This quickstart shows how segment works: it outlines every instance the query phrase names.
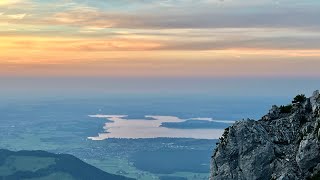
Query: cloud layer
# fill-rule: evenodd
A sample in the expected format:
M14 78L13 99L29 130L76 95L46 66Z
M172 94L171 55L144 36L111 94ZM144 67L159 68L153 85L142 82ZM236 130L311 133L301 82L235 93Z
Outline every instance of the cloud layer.
M304 63L305 71L295 72L297 75L318 76L309 72L313 67L312 63L317 63L316 59L320 57L320 25L319 21L320 13L320 2L315 0L300 1L296 0L248 0L244 1L236 0L163 0L122 0L112 1L94 0L90 1L70 0L60 0L56 1L44 0L18 0L6 1L0 1L0 55L1 61L0 74L18 74L18 70L29 67L22 72L34 74L46 73L40 68L50 67L64 69L62 72L50 74L82 74L80 73L112 76L135 75L143 76L147 75L162 76L231 76L244 75L251 76L261 71L263 75L270 76L276 75L292 76L299 63L292 63L292 59ZM278 61L282 61L280 65L284 71L269 72L259 66L279 66ZM100 67L119 70L106 73ZM84 71L85 64L94 70ZM224 69L233 69L230 72ZM241 68L248 72L242 72Z

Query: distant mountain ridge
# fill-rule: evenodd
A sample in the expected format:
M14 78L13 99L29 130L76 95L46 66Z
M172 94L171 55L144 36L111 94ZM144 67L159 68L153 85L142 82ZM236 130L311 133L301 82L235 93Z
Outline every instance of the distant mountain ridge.
M0 179L3 180L43 180L129 180L132 178L110 174L103 171L95 167L90 165L71 155L63 154L55 154L43 151L21 151L15 152L7 150L1 149L0 152Z
M229 126L231 124L227 122L220 122L204 120L194 120L190 119L192 120L187 120L183 122L163 122L160 127L163 127L177 129L223 129Z
M226 129L212 156L211 171L210 180L271 180L269 179L278 180L308 179L312 180L320 179L320 98L319 91L315 91L311 97L307 98L303 95L299 95L295 97L291 104L284 106L273 106L267 115L263 116L259 121L249 120L236 122L235 124Z

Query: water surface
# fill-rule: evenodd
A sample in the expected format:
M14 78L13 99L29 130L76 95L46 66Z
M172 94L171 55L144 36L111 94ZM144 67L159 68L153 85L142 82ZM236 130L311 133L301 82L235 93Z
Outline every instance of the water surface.
M146 119L128 119L128 115L97 115L90 115L90 117L95 118L104 118L110 121L107 121L104 127L105 133L100 133L95 137L89 137L89 139L96 140L102 140L110 138L155 138L159 137L182 138L209 139L215 139L219 138L222 134L224 130L222 129L176 129L161 127L162 122L177 122L177 123L186 121L186 119L181 119L177 117L173 116L145 116ZM192 118L195 120L203 120L214 121L209 118ZM234 121L227 121L217 120L217 122L224 122L230 124ZM147 118L151 118L155 120L146 120Z

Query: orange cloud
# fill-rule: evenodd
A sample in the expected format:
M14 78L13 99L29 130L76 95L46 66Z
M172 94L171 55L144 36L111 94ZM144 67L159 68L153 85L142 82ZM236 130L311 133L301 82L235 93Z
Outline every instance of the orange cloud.
M104 39L99 40L97 39L63 38L47 37L22 37L18 36L16 37L0 37L0 47L2 50L1 54L6 54L6 51L13 49L17 51L21 50L36 51L43 51L43 53L50 51L135 51L150 50L158 48L163 46L159 43L141 39L133 39L135 38L127 39L118 38Z
M18 51L8 49L7 53L11 53L10 56L4 56L2 52L0 54L1 59L0 64L0 76L8 75L13 76L79 76L138 77L214 77L263 76L269 77L288 76L320 76L318 69L320 63L318 59L320 55L320 50L299 50L295 51L261 50L226 50L204 51L103 51L86 51L66 50L44 51L28 51L27 49Z
M1 0L0 2L0 6L5 6L15 4L21 2L21 0Z
M284 49L280 50L270 49L245 48L201 50L195 51L176 49L163 49L167 45L155 40L139 38L111 38L107 39L87 38L40 37L32 36L8 36L6 37L0 37L0 76L8 75L13 76L100 76L132 77L134 76L145 77L213 77L259 76L320 76L318 69L319 65L320 49Z

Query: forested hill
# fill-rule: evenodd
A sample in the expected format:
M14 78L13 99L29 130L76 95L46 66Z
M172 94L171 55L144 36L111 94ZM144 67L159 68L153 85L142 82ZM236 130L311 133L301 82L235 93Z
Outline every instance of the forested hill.
M56 154L50 153L43 151L23 151L15 152L7 150L0 150L0 179L13 180L22 180L26 179L39 180L57 180L55 179L64 180L127 180L131 179L126 177L110 174L105 172L95 167L90 165L71 155L61 154Z

